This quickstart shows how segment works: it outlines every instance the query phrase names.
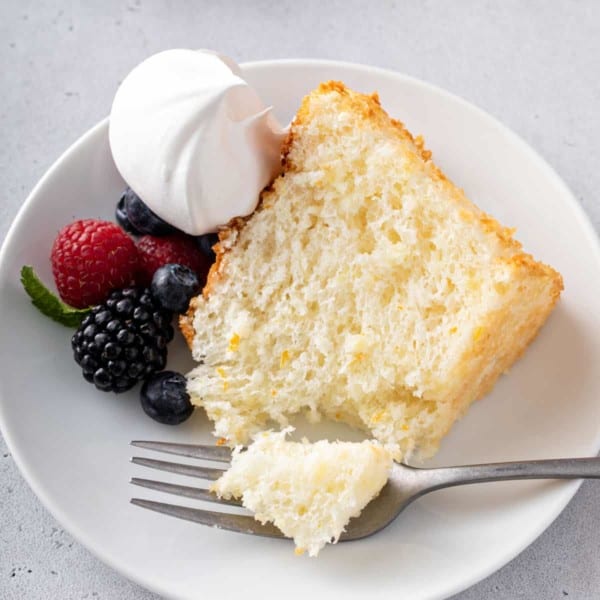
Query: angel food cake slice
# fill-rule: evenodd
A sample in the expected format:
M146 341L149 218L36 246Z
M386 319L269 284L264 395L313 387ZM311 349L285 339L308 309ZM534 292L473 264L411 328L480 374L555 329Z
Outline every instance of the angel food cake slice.
M188 389L195 403L204 407L217 433L231 444L246 443L251 435L275 423L285 427L291 414L306 413L315 420L322 415L360 428L382 442L398 444L402 455L418 452L423 458L434 453L445 433L474 400L484 395L527 347L552 310L563 286L560 274L524 253L512 233L472 204L437 168L420 140L382 110L377 97L359 94L334 81L323 84L303 100L284 147L284 172L262 193L260 207L247 219L234 221L220 236L216 260L202 295L193 299L181 325L198 365L188 376Z
M211 487L220 497L241 498L243 505L255 513L255 518L261 522L273 522L285 535L294 539L298 555L307 550L310 556L316 556L326 543L337 542L350 518L358 516L364 507L380 492L387 480L392 467L392 456L388 450L376 442L368 440L359 443L319 441L315 443L286 441L285 437L290 428L280 432L264 432L258 435L247 451L235 450L230 469Z

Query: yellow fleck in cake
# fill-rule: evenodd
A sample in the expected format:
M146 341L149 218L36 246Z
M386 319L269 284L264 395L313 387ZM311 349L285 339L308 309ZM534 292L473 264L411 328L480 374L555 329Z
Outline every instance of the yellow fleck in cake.
M363 508L378 494L387 481L392 465L392 455L383 447L372 440L359 443L319 441L315 443L285 441L286 430L279 432L262 432L246 452L235 451L230 469L211 488L221 497L242 497L243 505L255 513L255 518L262 522L272 521L285 535L294 539L299 554L307 550L310 556L316 556L325 543L336 542L350 519L359 515Z
M420 140L382 110L377 97L359 94L334 81L323 84L304 99L284 146L284 172L262 193L260 207L248 218L234 220L220 235L216 260L202 295L194 299L180 323L198 366L188 375L188 388L194 403L203 406L214 423L215 433L233 444L246 443L253 434L275 423L285 427L291 414L306 413L315 420L324 415L362 429L383 443L399 444L400 454L432 455L453 423L474 400L484 395L527 347L552 310L563 286L560 274L524 253L512 233L472 204L437 168Z

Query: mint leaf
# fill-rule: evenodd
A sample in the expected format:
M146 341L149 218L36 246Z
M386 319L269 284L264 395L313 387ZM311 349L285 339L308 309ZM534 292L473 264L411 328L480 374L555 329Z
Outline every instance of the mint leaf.
M42 313L59 323L68 327L78 327L85 316L89 313L91 309L76 309L67 305L48 289L45 286L37 276L31 266L23 266L21 270L21 282L26 292L30 297L33 305Z

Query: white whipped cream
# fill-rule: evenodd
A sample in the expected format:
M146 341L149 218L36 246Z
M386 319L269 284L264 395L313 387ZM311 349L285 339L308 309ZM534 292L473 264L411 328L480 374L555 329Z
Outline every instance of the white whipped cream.
M285 131L259 97L256 91L244 80L238 67L232 60L209 51L174 49L151 56L131 71L117 91L111 110L109 133L110 146L117 168L127 183L155 213L169 223L189 234L198 235L214 231L234 217L248 215L255 209L261 190L279 173L281 145Z

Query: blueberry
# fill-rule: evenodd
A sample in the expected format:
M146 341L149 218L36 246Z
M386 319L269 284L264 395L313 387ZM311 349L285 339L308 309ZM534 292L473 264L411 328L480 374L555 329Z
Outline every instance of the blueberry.
M137 233L159 236L167 235L177 233L177 229L167 223L152 211L137 195L131 188L127 188L123 196L124 202L124 208L128 221Z
M172 371L164 371L151 375L144 383L141 389L140 396L142 407L145 413L155 420L163 424L174 425L181 423L190 417L194 409L186 389L186 380L184 376Z
M134 235L138 233L135 227L133 226L128 217L125 205L126 201L126 198L129 188L123 194L120 199L116 207L115 214L116 221L123 230Z
M200 290L200 284L197 276L190 268L183 265L175 264L166 264L155 271L151 285L151 291L154 297L164 309L175 312L181 313L187 310L190 299L198 294Z
M201 251L205 256L213 261L215 260L216 256L212 248L219 240L218 234L214 233L203 234L195 238L198 246Z

